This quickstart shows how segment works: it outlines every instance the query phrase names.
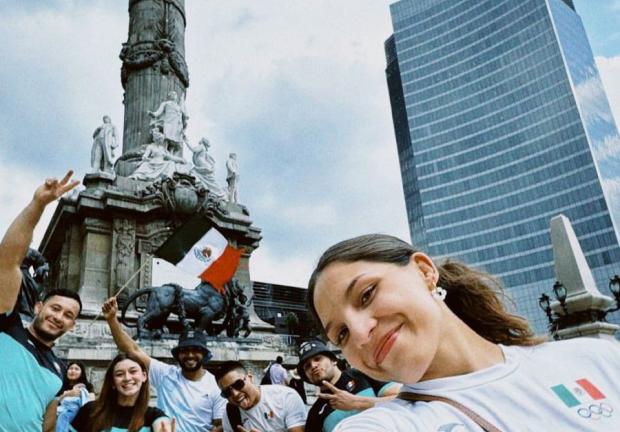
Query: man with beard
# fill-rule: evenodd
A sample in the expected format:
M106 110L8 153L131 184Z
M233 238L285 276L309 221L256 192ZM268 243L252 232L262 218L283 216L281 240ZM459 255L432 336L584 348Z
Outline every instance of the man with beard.
M157 391L157 406L168 415L176 418L177 430L185 432L221 431L221 424L225 406L225 401L220 395L219 389L213 375L203 368L203 363L211 357L206 345L205 336L201 333L181 337L178 345L172 349L172 354L179 366L169 365L151 357L143 351L140 347L123 329L117 318L118 307L116 298L112 297L106 301L102 307L102 313L108 324L115 342L119 350L134 356L143 362L148 369L150 383Z
M298 373L303 380L320 387L319 397L310 409L306 426L306 432L331 432L340 421L361 411L374 406L377 401L393 398L400 391L400 384L380 382L373 379L352 368L339 369L337 356L332 352L322 340L314 339L301 344L298 351L299 361L297 368Z
M281 385L256 385L253 381L253 377L239 361L227 361L222 364L216 374L217 382L221 390L221 396L227 398L226 415L223 423L225 432L304 432L304 426L306 418L306 410L305 405L295 390Z
M72 328L81 310L81 301L76 293L64 289L48 292L43 301L34 305L34 321L25 329L15 307L22 281L21 265L32 239L33 231L46 206L77 185L78 181L70 181L72 174L70 170L62 180L50 179L37 188L31 201L11 224L0 244L0 351L2 358L0 365L0 381L2 388L0 395L0 432L8 431L33 432L54 430L56 411L55 397L61 388L64 374L64 366L51 349L57 339Z

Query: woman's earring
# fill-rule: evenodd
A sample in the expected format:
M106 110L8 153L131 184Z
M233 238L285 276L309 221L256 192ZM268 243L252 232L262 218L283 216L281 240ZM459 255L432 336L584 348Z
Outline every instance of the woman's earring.
M431 291L431 295L436 299L444 301L448 292L443 288L439 286L437 286Z

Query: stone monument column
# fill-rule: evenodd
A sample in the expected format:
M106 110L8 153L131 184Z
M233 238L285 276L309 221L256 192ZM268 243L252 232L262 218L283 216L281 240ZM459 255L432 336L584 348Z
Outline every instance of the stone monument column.
M172 90L177 93L179 105L184 105L186 90L189 85L189 77L186 63L184 41L186 23L184 0L129 0L129 29L128 40L123 45L120 55L122 61L121 80L125 92L123 102L125 107L123 143L123 155L137 150L150 139L149 128L150 118L147 111L154 111Z

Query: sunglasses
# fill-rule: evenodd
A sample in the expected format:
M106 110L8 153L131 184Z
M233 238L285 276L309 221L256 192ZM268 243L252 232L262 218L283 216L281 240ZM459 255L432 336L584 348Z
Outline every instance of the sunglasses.
M244 387L247 376L242 379L239 379L235 381L229 386L221 391L221 396L226 399L230 397L232 393L232 389L236 390L237 391L241 391Z

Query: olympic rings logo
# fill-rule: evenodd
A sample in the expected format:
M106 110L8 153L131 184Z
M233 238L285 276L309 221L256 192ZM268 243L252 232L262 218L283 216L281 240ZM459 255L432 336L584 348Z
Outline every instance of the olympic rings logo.
M598 420L604 417L611 417L614 410L613 407L608 404L603 402L599 404L592 404L585 408L580 408L576 411L580 416L587 419Z

